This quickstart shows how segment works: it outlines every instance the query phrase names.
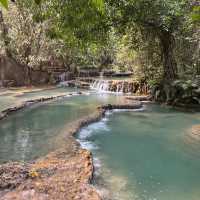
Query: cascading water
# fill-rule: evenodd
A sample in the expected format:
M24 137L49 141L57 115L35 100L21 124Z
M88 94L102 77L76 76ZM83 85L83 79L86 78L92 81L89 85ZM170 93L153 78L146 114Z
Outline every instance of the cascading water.
M63 73L58 76L59 82L59 86L68 86L68 82L66 80L66 73L65 72Z
M139 86L138 82L131 81L125 80L111 80L97 79L91 84L90 88L97 91L101 93L116 93L120 94L125 93L135 93L139 91Z
M91 84L90 88L91 86L91 89L97 90L99 92L109 92L109 81L107 80L96 80Z
M91 83L90 88L97 91L101 93L109 93L126 94L148 94L149 92L149 88L147 84L132 80L114 80L116 79L110 80L100 79L96 79Z
M121 92L120 91L120 88L118 84L117 86L117 93Z

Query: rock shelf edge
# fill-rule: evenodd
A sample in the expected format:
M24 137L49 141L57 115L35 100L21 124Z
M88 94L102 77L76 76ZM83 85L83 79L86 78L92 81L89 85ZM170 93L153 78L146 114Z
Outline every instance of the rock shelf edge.
M50 153L46 156L29 163L21 163L13 162L0 165L0 200L41 200L102 200L100 196L92 185L90 184L93 177L94 170L92 154L87 150L81 148L79 143L75 139L75 134L82 128L92 123L99 121L105 114L106 110L119 109L137 109L142 107L142 102L133 102L130 104L122 104L114 105L110 104L101 106L91 115L85 117L72 123L68 129L64 139L71 140L70 145L61 148L54 152Z

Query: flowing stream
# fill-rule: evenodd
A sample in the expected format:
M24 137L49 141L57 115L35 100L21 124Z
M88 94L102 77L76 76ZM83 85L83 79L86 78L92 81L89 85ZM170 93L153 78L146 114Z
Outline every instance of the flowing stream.
M199 172L200 168L200 136L194 138L191 134L191 127L196 124L200 123L200 114L177 112L168 108L163 108L156 105L147 105L144 109L133 112L114 112L110 113L100 122L91 125L81 130L78 135L78 139L81 143L83 147L87 148L93 152L96 169L96 178L94 183L104 198L111 200L200 200L200 176Z
M178 112L168 108L150 104L141 109L134 111L120 111L107 112L106 117L100 121L82 129L77 135L77 138L83 147L91 150L94 156L94 161L96 169L94 183L95 186L106 200L200 200L200 136L192 134L191 128L195 125L200 124L200 113L190 113ZM62 142L57 138L62 138L71 123L93 112L99 104L112 103L118 103L123 101L123 96L118 96L107 94L100 94L92 93L87 95L73 96L41 104L35 105L11 115L0 122L0 163L11 161L25 161L34 159L44 155L60 147ZM29 93L13 98L22 99L37 97L41 95L49 95L50 91L40 91L33 93ZM64 89L54 90L52 94L69 91ZM11 98L9 94L0 96L0 105L3 98Z

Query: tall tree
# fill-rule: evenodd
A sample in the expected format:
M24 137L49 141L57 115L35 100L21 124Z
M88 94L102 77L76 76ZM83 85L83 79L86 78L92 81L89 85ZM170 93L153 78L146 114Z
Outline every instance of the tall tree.
M174 54L174 32L178 29L180 24L185 20L185 14L187 9L189 9L189 5L187 0L121 0L117 1L111 0L107 0L107 2L110 7L112 12L111 17L114 25L120 28L125 28L133 26L135 24L145 30L154 33L156 38L157 36L160 41L163 58L164 78L169 80L176 79L178 75L177 74L177 65L176 60Z

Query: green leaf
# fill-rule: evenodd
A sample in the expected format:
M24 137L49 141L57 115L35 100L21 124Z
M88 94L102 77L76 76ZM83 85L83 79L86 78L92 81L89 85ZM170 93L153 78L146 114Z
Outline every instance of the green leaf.
M97 9L103 13L104 13L105 9L105 7L104 0L91 0L91 2Z
M8 0L0 0L1 5L5 8L8 9Z
M200 22L200 6L194 6L193 11L191 15L193 21L196 22Z

